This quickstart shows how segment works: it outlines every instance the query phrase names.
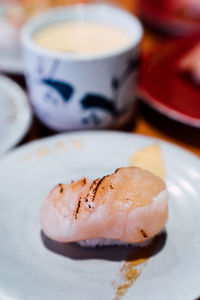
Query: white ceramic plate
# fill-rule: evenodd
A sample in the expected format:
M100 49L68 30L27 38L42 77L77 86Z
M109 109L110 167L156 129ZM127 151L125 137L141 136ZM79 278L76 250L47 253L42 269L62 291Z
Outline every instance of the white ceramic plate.
M117 279L125 258L130 248L116 247L89 249L82 248L75 244L60 244L41 237L41 229L39 219L39 211L44 198L52 187L60 182L65 182L85 176L93 178L107 174L122 166L128 166L129 159L136 150L156 142L161 146L167 171L167 184L170 192L169 219L166 228L166 233L157 244L146 264L141 267L142 273L127 291L123 299L185 300L197 298L200 294L200 217L200 163L197 157L181 149L170 144L143 136L113 132L92 132L87 132L59 135L32 143L14 151L0 160L0 234L1 238L0 247L0 299L7 299L54 300L79 299L96 300L121 299L115 296L115 290L112 283ZM137 256L143 256L143 249L137 250Z
M1 1L0 6L0 29L1 27L0 34L0 70L9 73L18 74L22 74L23 72L23 68L20 50L20 43L19 30L16 29L12 24L12 23L7 20L6 15L7 5L5 1Z
M4 152L12 147L18 143L24 136L27 132L30 126L32 118L31 110L26 96L22 89L12 80L3 76L0 76L0 156Z

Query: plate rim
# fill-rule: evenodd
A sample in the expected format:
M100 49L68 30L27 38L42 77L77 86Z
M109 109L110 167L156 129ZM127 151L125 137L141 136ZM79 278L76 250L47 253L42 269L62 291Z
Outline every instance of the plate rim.
M29 104L28 97L25 92L21 87L21 86L11 79L3 75L0 75L0 79L2 86L5 86L6 91L9 87L16 96L16 98L11 96L12 99L14 99L14 102L17 108L19 98L21 102L24 109L24 113L26 113L26 120L23 121L23 130L20 131L14 135L13 135L11 140L9 139L5 146L4 145L0 151L0 155L3 156L11 149L21 141L28 131L29 130L32 123L33 116L30 105Z
M117 135L121 135L131 137L138 137L155 143L156 142L169 146L190 156L194 158L193 159L197 160L200 165L200 157L196 154L185 148L172 142L159 138L150 136L143 134L131 132L126 132L114 130L104 130L106 129L98 130L93 130L87 129L89 130L77 130L69 132L60 133L49 136L35 140L29 142L14 148L13 148L4 155L0 157L0 164L6 160L10 158L9 157L24 151L26 149L32 148L35 145L41 146L44 142L45 144L49 141L57 140L61 141L61 138L66 138L71 136L72 140L74 138L81 138L81 136L88 135L102 135L106 134L108 135L113 134L117 136Z
M188 125L196 128L200 128L200 118L197 118L189 116L173 108L169 105L165 104L161 101L158 100L148 92L145 88L140 86L138 91L137 93L140 99L162 114L176 121L178 121L186 125Z
M22 61L21 59L17 60L19 59L12 57L9 58L11 59L5 59L5 57L1 57L3 58L0 58L0 71L9 74L18 75L22 75L24 74Z

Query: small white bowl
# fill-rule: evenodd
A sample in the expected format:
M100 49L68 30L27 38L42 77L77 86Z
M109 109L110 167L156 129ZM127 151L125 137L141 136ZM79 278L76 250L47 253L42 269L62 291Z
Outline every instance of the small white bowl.
M139 48L143 33L141 24L137 18L119 8L113 6L102 4L94 4L80 5L61 7L38 15L27 22L22 29L21 34L25 71L31 102L39 119L50 128L60 131L64 130L98 128L112 128L121 126L130 119L135 104L134 91L137 81L137 74L139 54ZM65 21L80 20L100 22L112 25L125 31L130 35L131 41L128 46L112 52L85 56L86 55L73 54L58 52L43 48L34 42L33 37L34 33L40 29L50 24Z

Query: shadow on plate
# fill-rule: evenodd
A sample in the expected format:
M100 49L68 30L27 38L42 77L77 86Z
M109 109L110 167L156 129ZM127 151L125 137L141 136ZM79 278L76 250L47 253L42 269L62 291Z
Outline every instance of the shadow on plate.
M53 252L72 259L77 260L96 259L100 259L112 261L121 261L125 260L128 261L137 260L143 258L148 258L155 255L160 252L163 248L166 242L167 237L167 233L163 232L159 235L155 237L151 243L147 246L143 247L133 246L103 246L94 248L90 248L82 247L76 243L62 243L54 241L50 239L41 231L41 238L44 245L47 249Z

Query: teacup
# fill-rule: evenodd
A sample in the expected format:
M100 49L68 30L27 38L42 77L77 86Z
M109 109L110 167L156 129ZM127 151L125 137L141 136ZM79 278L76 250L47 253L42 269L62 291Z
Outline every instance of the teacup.
M31 103L39 119L46 125L52 129L59 131L76 129L103 128L118 128L124 125L131 118L135 105L135 90L137 83L137 74L139 58L139 50L143 32L142 27L138 19L134 16L117 7L104 4L80 4L71 6L57 8L38 15L29 20L22 29L21 33L24 63L24 69L30 96ZM117 48L110 52L86 55L52 50L43 47L35 42L34 38L34 34L46 26L62 22L74 21L83 20L86 22L94 21L98 23L107 24L120 29L127 33L130 37L130 41L125 47Z

